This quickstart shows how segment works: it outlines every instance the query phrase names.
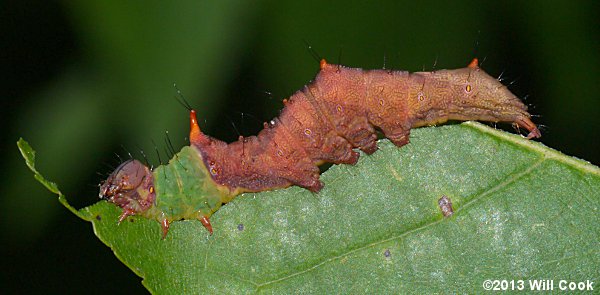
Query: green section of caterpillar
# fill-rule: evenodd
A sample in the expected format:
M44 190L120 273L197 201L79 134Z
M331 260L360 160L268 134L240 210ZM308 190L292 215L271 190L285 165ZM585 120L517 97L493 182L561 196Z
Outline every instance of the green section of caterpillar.
M198 125L195 111L190 109L190 147L185 147L166 165L158 167L153 171L136 160L130 160L120 165L101 186L100 197L124 209L119 221L133 214L156 220L162 225L164 238L171 222L182 219L198 219L212 234L212 227L208 218L222 205L240 193L264 191L296 185L317 192L325 185L320 181L318 165L327 162L338 164L355 164L359 158L358 148L369 155L377 150L376 128L395 145L400 147L409 143L410 129L443 123L449 120L474 120L511 123L528 131L527 139L541 136L525 105L502 84L479 68L476 58L466 68L412 73L401 71L365 70L328 64L325 60L321 61L321 70L313 81L284 101L285 106L279 117L271 120L257 136L241 137L238 141L229 144L203 134Z

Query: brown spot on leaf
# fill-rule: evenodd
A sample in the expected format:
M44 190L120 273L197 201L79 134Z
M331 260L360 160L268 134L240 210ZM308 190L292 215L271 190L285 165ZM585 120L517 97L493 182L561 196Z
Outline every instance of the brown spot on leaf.
M453 210L451 201L447 196L443 195L438 201L438 204L441 211L444 216L444 217L448 217L452 215L454 212Z
M384 253L384 255L386 258L390 258L391 257L391 253L389 249L386 249Z

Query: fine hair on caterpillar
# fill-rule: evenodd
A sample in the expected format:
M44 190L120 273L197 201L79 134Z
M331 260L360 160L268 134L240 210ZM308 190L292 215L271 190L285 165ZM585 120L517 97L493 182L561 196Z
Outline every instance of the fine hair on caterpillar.
M318 193L323 187L318 166L324 163L343 164L356 164L360 155L356 148L369 155L377 151L377 130L398 147L408 144L411 128L435 125L452 120L472 120L510 123L528 131L527 138L539 138L542 134L532 121L526 106L497 79L487 74L480 67L476 58L466 68L412 73L387 69L367 70L331 64L321 59L319 72L313 81L283 101L284 107L277 118L270 120L256 136L240 137L238 141L228 144L204 134L199 128L196 113L180 94L180 103L190 111L190 144L176 154L167 135L168 145L173 156L169 162L152 169L135 160L129 160L119 166L100 187L100 197L123 208L119 221L131 215L138 215L158 221L162 225L164 239L172 222L183 219L197 219L212 233L209 217L224 204L243 192L258 192L296 185Z

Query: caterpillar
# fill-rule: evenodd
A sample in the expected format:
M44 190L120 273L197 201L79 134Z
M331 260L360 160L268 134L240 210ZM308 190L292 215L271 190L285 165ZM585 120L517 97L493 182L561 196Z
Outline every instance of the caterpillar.
M511 123L528 131L527 139L539 138L541 134L524 105L507 87L481 69L476 58L466 68L409 73L405 71L379 70L367 70L320 62L320 70L313 81L283 101L284 105L279 117L264 124L264 129L256 136L240 137L238 141L229 144L206 135L199 128L195 110L190 108L190 146L186 146L166 164L152 169L132 158L118 166L100 186L99 197L122 208L119 222L134 214L158 221L161 225L164 240L172 222L184 219L198 219L212 235L213 231L209 218L215 211L241 193L278 189L296 185L314 192L320 191L324 185L319 179L320 173L318 166L327 162L337 164L355 164L360 156L356 149L372 155L377 149L377 130L398 147L408 144L411 128L440 124L450 120L473 120Z

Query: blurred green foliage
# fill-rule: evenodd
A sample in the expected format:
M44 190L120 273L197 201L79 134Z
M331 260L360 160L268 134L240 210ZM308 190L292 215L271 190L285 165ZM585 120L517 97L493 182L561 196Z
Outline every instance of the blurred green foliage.
M532 112L543 116L535 121L547 126L541 139L546 145L595 163L600 163L598 136L600 121L599 76L600 66L598 28L593 1L579 2L529 1L525 2L427 1L386 1L355 3L344 1L179 1L175 3L160 1L95 1L32 2L5 2L1 18L3 66L1 118L3 122L1 208L6 259L1 283L22 292L43 290L50 293L76 290L127 291L129 287L139 288L138 278L112 258L112 253L98 242L86 225L80 223L63 209L45 189L35 182L20 159L14 144L19 136L25 137L38 151L38 169L58 183L76 206L81 207L96 202L97 184L103 177L95 174L109 172L119 161L114 153L127 157L126 149L139 158L138 149L142 148L156 165L153 140L165 159L164 131L168 130L176 149L186 144L187 112L175 102L174 81L204 120L202 126L209 134L229 140L256 133L263 122L277 115L282 100L313 78L318 66L304 45L305 40L322 56L335 63L364 68L393 68L413 71L462 67L475 55L484 60L483 68L491 74L505 73L506 83L518 79L510 88L519 96L530 95L528 102L535 107Z

